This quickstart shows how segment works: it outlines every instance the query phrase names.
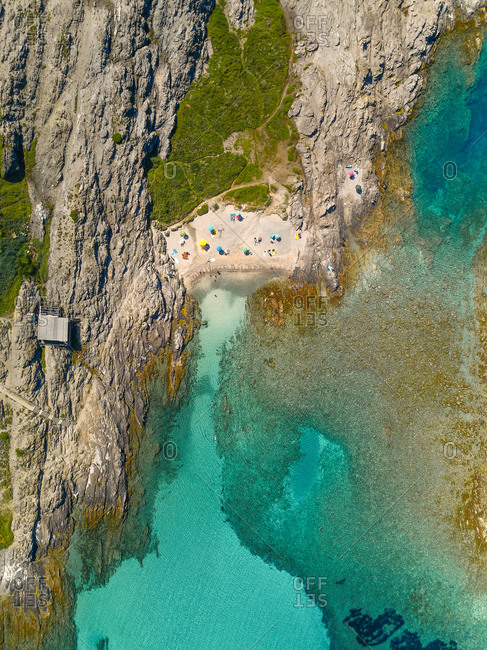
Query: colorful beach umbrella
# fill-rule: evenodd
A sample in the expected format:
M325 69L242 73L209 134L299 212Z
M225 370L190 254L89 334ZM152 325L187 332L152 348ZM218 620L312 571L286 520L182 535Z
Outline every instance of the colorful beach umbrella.
M243 251L245 255L246 254L249 252L249 249L246 247L243 247Z
M201 239L203 240L199 240L201 241L199 242L201 247L205 247L207 245L207 241L205 239Z
M220 246L217 246L217 250L218 252L222 252L223 250L224 249Z

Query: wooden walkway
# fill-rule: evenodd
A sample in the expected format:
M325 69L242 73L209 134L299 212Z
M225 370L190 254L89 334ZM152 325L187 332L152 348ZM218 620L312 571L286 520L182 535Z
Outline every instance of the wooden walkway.
M54 423L65 427L70 426L71 422L57 417L47 411L43 410L38 406L18 395L14 392L7 388L2 384L0 384L0 393L18 404L37 415L40 415L46 419Z

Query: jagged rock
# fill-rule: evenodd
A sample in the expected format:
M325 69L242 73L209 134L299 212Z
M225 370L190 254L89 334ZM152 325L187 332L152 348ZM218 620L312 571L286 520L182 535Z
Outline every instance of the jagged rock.
M410 0L405 11L387 0L365 0L355 5L351 22L349 5L341 0L283 0L282 4L289 17L297 39L294 69L302 83L300 96L292 106L290 113L302 138L298 151L302 158L306 183L305 191L311 203L308 219L310 223L321 221L320 215L326 215L325 228L316 229L315 251L309 253L308 270L314 274L318 263L331 292L339 290L337 274L341 267L341 256L349 229L379 198L373 160L378 149L385 150L387 135L382 125L386 120L390 131L404 123L423 86L422 65L431 57L436 40L450 26L454 24L459 4L466 19L486 3L479 0ZM349 191L349 180L343 171L346 163L360 168L360 183L364 189L361 195ZM327 268L333 259L333 273Z
M6 122L3 128L3 142L2 175L8 180L16 180L23 175L23 161L22 138L19 124L12 122Z
M71 530L70 516L75 502L92 512L124 513L127 503L127 455L130 449L129 420L144 424L147 402L142 377L145 366L172 340L172 321L183 305L186 293L166 252L165 238L157 226L150 227L150 200L144 170L145 160L157 150L167 152L177 106L193 79L202 72L205 56L200 56L206 36L206 24L213 5L211 0L196 3L186 0L154 0L149 4L146 0L83 2L53 0L37 3L35 13L29 0L2 7L0 19L0 96L5 173L14 174L20 169L22 148L37 139L35 170L29 178L29 192L34 208L31 219L31 234L42 239L48 201L53 207L50 228L49 279L45 299L75 321L76 350L47 347L43 359L30 313L38 309L41 297L30 282L21 288L13 323L0 321L0 380L30 401L75 424L64 428L21 408L14 409L11 427L10 468L13 487L13 545L0 552L0 561L4 569L3 589L8 591L9 578L27 570L25 562L43 557L48 549L67 543ZM111 137L114 132L122 133L122 143L115 145ZM17 447L25 451L21 457L14 454ZM175 345L183 346L180 331Z
M247 30L254 24L255 18L255 9L253 0L229 0L226 4L226 12L231 26L240 30Z
M42 298L31 282L23 285L12 320L0 319L0 381L37 404L74 423L63 428L33 413L14 408L11 428L10 467L12 479L14 544L0 552L4 588L26 565L57 545L66 544L71 531L70 514L75 503L93 512L124 513L128 501L127 458L130 448L129 420L143 425L147 403L141 376L149 361L168 344L176 358L184 342L183 331L172 323L185 302L185 290L168 255L162 229L150 224L151 202L143 167L149 154L168 152L177 107L193 79L201 74L211 50L205 27L214 3L210 0L101 0L95 1L44 0L32 11L31 0L16 0L0 7L0 95L4 174L14 176L22 171L22 149L37 139L35 168L29 179L29 192L34 206L30 232L40 234L45 215L39 205L53 204L50 232L49 279L45 299L75 320L76 350L47 347L43 358L30 313L37 311ZM301 80L300 95L291 110L302 139L297 147L305 174L304 188L291 198L288 216L313 233L316 241L309 251L307 266L310 277L324 277L331 292L340 292L341 253L350 225L378 199L377 181L372 162L378 148L386 147L385 119L392 129L403 123L423 86L422 66L431 56L436 38L454 23L457 4L470 14L484 3L479 0L409 0L407 13L388 0L366 0L356 4L350 20L350 4L339 0L281 0L290 22L300 34L293 69ZM246 30L255 16L252 0L231 0L226 7L233 27ZM349 162L359 166L364 194L349 193L343 166ZM110 137L116 132L123 137L118 145ZM16 456L16 447L26 452Z

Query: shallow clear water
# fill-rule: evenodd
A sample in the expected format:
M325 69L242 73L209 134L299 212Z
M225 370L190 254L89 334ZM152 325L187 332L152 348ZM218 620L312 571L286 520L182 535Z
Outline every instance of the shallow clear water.
M305 307L308 289L297 287L293 295L279 283L251 295L244 322L245 292L218 286L201 294L203 315L210 323L201 333L201 354L191 403L180 412L171 436L180 446L180 461L172 481L160 484L152 526L158 539L158 552L147 555L141 567L136 561L125 561L104 588L83 592L78 599L76 622L81 638L94 645L107 636L110 648L128 647L269 648L327 647L323 616L335 650L359 648L477 650L487 646L487 570L485 554L472 526L472 478L485 470L485 424L479 319L486 300L481 252L486 221L487 179L486 169L487 127L487 47L477 56L474 32L446 37L440 48L420 110L388 157L382 239L356 262L356 283L338 306L327 306L323 319ZM409 169L411 165L412 201L406 200Z
M221 368L223 391L239 377L246 378L216 412L223 465L224 496L234 509L260 533L258 537L230 513L230 520L244 543L270 562L303 577L311 593L327 593L323 614L331 633L331 648L345 650L366 645L388 648L458 648L476 650L487 646L487 577L485 553L478 544L466 506L472 494L472 477L485 469L484 388L479 372L478 301L474 294L479 268L478 255L485 231L487 186L485 150L487 135L477 141L487 126L484 89L487 82L487 47L476 57L475 41L468 35L446 37L439 51L418 116L406 129L406 139L391 150L386 178L384 241L361 259L356 288L346 294L339 307L330 307L320 327L302 325L313 321L306 312L306 288L297 288L293 305L280 285L253 295L246 326L227 355L231 362ZM404 161L411 165L412 202L401 199L408 184ZM273 316L283 304L284 324L273 324ZM457 175L451 179L450 163L456 165Z
M169 437L178 441L178 471L171 484L162 483L156 498L152 527L158 539L157 552L146 555L142 565L134 559L124 561L105 587L82 592L78 599L75 621L79 634L79 648L85 643L94 648L103 639L107 639L110 650L130 648L193 648L204 649L233 648L247 650L252 647L281 648L329 648L325 629L318 608L308 607L302 585L287 573L267 564L242 545L229 523L221 499L221 461L217 455L212 418L212 407L218 388L218 369L221 358L221 347L236 331L243 317L246 296L253 288L248 282L242 287L237 282L211 284L198 290L203 319L208 321L208 327L201 329L199 340L201 348L191 402L177 416L174 430Z

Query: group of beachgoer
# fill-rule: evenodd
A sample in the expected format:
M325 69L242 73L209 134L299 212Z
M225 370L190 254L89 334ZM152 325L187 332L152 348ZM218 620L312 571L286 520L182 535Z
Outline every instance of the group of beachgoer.
M179 246L184 249L181 251L183 260L188 260L191 254L183 248L189 239L188 235L184 230L179 233ZM224 248L218 244L215 251L221 256L227 256L231 253L229 248ZM199 245L202 251L206 252L210 251L210 245L204 238L199 241ZM268 235L271 244L282 242L280 234L272 234ZM274 248L268 248L263 251L263 257L267 256L272 257L276 255L278 251ZM239 213L234 213L230 215L230 222L243 221L243 216ZM263 236L253 236L253 245L255 247L263 243ZM300 224L294 234L295 239L301 239L302 233L302 224ZM244 255L248 256L253 254L249 247L244 246L243 251ZM208 226L208 230L213 237L217 234L217 230L212 226ZM171 255L177 264L179 261L176 256L178 252L176 249L172 249ZM215 257L207 258L207 262L216 262Z

